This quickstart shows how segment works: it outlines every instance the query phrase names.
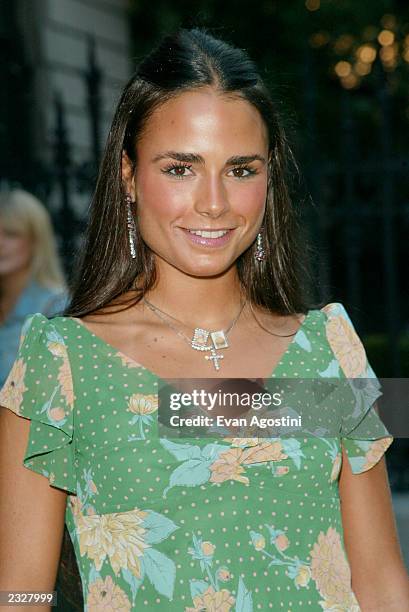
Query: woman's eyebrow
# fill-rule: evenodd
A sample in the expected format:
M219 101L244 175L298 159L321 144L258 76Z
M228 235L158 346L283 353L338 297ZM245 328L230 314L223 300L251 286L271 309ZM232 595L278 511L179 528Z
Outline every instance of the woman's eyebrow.
M170 158L181 162L194 163L205 165L205 160L200 154L174 151L166 151L156 155L152 158L152 162L156 162L166 158ZM266 158L258 154L254 154L250 155L231 156L226 162L226 166L231 165L238 165L250 163L257 160L266 163Z

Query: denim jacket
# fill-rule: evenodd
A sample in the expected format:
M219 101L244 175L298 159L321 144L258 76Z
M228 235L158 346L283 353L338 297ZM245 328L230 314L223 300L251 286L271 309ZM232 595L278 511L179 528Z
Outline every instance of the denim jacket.
M64 309L68 302L68 296L67 292L47 288L32 280L28 284L20 295L16 304L5 320L0 326L0 388L2 387L12 366L17 355L22 325L27 315L39 312L48 317L54 316Z

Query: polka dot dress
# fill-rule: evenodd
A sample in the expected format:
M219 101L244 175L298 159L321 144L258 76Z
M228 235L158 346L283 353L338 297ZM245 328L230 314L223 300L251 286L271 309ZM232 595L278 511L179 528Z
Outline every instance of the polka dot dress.
M249 612L259 610L342 610L358 612L359 606L351 587L351 574L344 546L338 486L344 447L353 473L362 473L377 463L393 440L371 406L360 424L362 435L329 438L319 437L170 439L158 437L158 377L101 339L72 317L56 317L49 320L38 312L25 318L19 352L0 395L0 404L31 421L30 435L23 465L49 479L50 485L67 491L66 522L76 553L82 581L85 610L139 610ZM274 371L273 377L302 377L375 378L362 345L345 310L341 303L332 303L319 310L311 310ZM378 436L365 435L369 419L378 420Z

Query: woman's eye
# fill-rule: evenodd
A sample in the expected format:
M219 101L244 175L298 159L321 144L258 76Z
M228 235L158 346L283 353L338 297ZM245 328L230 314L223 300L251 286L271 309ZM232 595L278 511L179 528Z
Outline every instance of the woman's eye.
M231 170L235 173L235 177L240 179L242 178L246 178L257 173L256 170L253 169L249 167L236 167L238 168L234 168Z
M190 170L191 166L181 165L173 165L164 169L163 171L165 174L169 174L177 178L183 178L187 176L186 170Z

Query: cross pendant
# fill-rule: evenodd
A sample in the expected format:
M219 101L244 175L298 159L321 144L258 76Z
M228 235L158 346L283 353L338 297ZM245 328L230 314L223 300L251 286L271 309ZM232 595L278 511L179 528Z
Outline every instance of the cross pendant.
M219 360L223 359L224 357L223 355L219 354L217 354L215 349L211 349L211 355L206 355L205 358L207 360L212 360L214 365L215 369L218 370L220 369Z

